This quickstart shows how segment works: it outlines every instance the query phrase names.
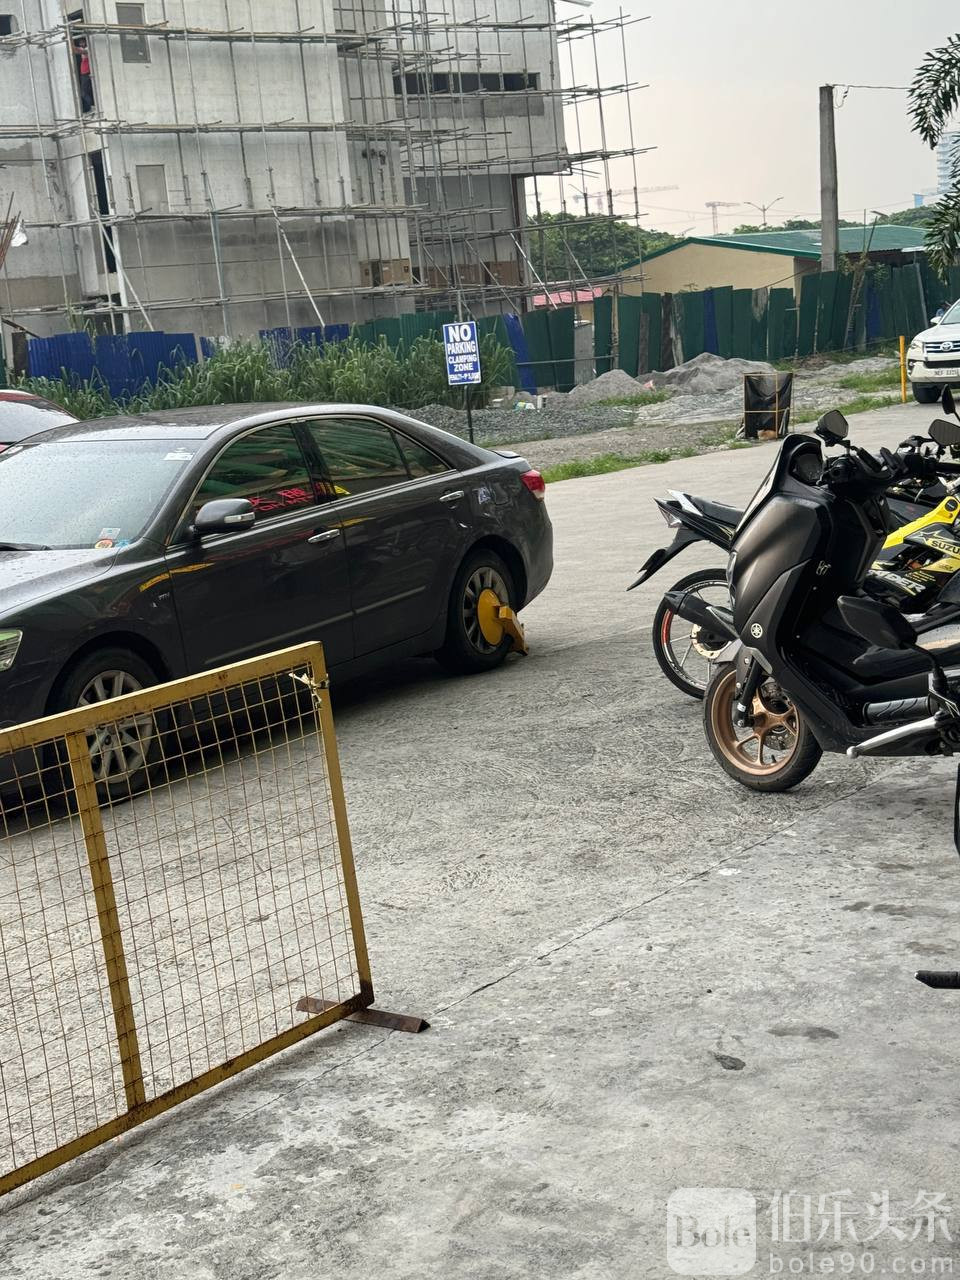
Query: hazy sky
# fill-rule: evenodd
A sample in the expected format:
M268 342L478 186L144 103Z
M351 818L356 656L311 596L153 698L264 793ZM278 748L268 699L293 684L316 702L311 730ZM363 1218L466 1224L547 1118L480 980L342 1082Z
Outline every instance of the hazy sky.
M739 210L719 209L721 231L761 216L745 202L764 203L784 197L768 217L819 216L818 135L818 85L825 83L906 86L923 54L960 29L960 14L952 0L910 0L909 4L878 0L810 0L789 4L777 0L623 0L625 12L650 18L627 29L629 78L650 86L632 95L635 144L657 148L636 160L640 186L677 184L678 190L640 195L643 223L679 233L692 226L702 235L712 229L705 200L743 202ZM913 193L935 185L934 155L910 132L904 91L851 89L836 114L840 207L842 217L861 218L864 210L909 207ZM607 108L608 147L628 145L623 99L612 98ZM619 39L605 36L601 68L610 85L624 81ZM614 188L633 186L632 162L612 162ZM596 0L589 12L598 19L617 14L615 0ZM585 41L577 50L578 78L585 79L589 70ZM559 0L560 17L579 15L585 11ZM587 187L600 188L599 166L594 163ZM630 208L633 200L620 199L617 208Z

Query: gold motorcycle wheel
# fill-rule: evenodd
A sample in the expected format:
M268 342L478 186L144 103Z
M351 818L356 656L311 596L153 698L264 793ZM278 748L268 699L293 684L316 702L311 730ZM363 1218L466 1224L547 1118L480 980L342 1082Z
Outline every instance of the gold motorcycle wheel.
M736 668L726 664L720 668L707 690L704 701L704 724L707 740L716 759L729 775L749 789L772 792L786 791L810 775L823 753L807 724L790 699L773 680L765 680L755 694L751 711L752 725L742 728L735 724Z

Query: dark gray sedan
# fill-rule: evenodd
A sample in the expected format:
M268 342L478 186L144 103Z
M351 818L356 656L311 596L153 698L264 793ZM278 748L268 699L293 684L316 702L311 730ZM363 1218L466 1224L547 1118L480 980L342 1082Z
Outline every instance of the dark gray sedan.
M552 533L541 476L514 452L490 451L392 411L357 405L286 406L222 406L82 422L49 430L0 453L0 722L8 725L306 640L322 639L330 668L341 678L402 657L432 653L451 671L482 672L504 661L511 639L490 643L478 623L477 600L485 587L518 610L544 589L552 571ZM130 745L93 760L98 781L111 791L143 769L142 746L132 734Z

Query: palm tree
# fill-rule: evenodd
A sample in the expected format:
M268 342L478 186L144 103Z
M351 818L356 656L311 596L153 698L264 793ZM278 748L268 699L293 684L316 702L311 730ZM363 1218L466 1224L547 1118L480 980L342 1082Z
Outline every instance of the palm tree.
M960 33L949 38L943 47L928 52L916 73L909 91L909 107L914 129L928 146L935 148L946 130L952 116L960 104ZM956 146L952 156L952 168L948 189L935 206L927 230L928 260L941 277L946 277L947 270L956 260L960 251L960 146Z

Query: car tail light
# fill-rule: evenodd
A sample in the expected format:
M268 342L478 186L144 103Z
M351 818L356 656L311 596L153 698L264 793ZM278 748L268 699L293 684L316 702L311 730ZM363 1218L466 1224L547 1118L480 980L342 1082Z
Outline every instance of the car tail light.
M545 494L546 484L540 472L532 468L521 475L521 480L524 485L533 495L537 499L541 501L545 500Z

